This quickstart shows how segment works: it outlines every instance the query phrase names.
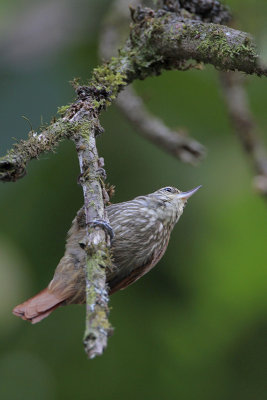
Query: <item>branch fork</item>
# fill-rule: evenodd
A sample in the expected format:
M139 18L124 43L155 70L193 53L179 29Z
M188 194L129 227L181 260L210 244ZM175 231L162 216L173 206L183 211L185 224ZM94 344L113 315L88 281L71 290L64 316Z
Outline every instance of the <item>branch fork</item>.
M30 132L29 138L14 145L13 149L0 159L0 180L5 182L18 180L26 174L27 163L33 158L37 158L43 153L53 151L62 139L71 139L75 143L81 172L79 180L83 190L87 232L83 243L87 256L85 268L86 280L86 324L84 338L85 351L90 359L102 353L113 330L107 318L109 313L108 304L109 298L106 283L106 269L111 266L110 248L110 238L104 230L109 224L105 204L110 200L104 184L105 173L103 161L98 154L96 144L96 137L103 132L99 119L100 113L116 99L120 91L136 79L142 79L159 74L163 69L172 69L183 70L186 62L193 59L197 62L213 64L217 69L239 71L260 76L267 76L267 69L261 65L251 37L246 33L213 22L223 22L224 9L220 9L218 1L202 0L200 9L197 0L181 0L177 2L169 0L159 1L163 8L156 10L140 7L131 12L133 20L130 34L118 55L94 70L92 78L88 84L76 87L77 99L71 106L65 107L61 117L39 133ZM151 140L183 161L194 163L204 155L204 147L196 141L171 131L161 122L142 110L144 104L128 91L128 100L133 106L133 115L126 111L128 115ZM103 221L102 225L94 226L93 221Z

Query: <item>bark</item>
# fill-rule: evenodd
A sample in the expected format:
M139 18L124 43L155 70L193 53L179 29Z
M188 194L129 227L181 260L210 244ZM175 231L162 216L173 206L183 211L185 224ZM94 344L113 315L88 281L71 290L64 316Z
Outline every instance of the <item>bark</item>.
M80 165L81 174L79 179L83 189L87 228L87 234L82 244L87 253L86 280L86 293L87 297L86 314L85 349L90 358L102 354L112 330L108 320L108 299L105 280L105 267L110 263L109 250L109 239L104 228L109 223L103 207L108 199L104 186L105 170L96 150L95 138L103 131L99 122L99 114L115 100L121 90L136 79L141 79L158 74L164 69L173 69L184 70L189 60L193 59L198 62L209 63L222 70L237 70L250 74L266 76L267 70L259 64L259 58L252 40L249 34L220 25L200 21L197 9L196 12L197 21L192 19L191 10L181 13L171 7L171 2L164 1L164 9L155 10L139 7L132 11L132 23L129 37L117 57L95 69L88 85L83 86L76 83L77 100L70 106L61 108L62 117L39 133L31 132L29 139L16 144L8 154L0 159L0 181L15 181L25 175L27 162L45 152L53 151L58 143L65 137L75 142ZM101 220L102 225L95 222Z

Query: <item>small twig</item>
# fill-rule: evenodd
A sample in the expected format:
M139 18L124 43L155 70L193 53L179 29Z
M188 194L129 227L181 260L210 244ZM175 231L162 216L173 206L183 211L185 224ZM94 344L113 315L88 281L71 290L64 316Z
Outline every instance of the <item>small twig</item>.
M71 133L69 131L67 124L63 124L61 119L56 122L57 123L52 124L40 133L30 131L29 136L27 140L22 140L19 142L14 144L12 149L4 157L0 158L0 181L6 182L10 181L14 182L26 175L26 164L31 160L39 157L42 153L54 151L55 148L59 143L62 140L69 137Z
M237 73L231 72L227 73L221 73L221 80L223 92L228 112L237 136L243 148L248 155L253 165L257 175L254 179L254 184L257 190L267 197L267 153L260 138L259 129L255 121L250 108L247 94L244 85L244 77Z
M117 103L128 119L131 122L138 128L138 132L144 137L159 146L173 156L180 159L182 162L189 163L194 165L204 158L206 152L204 146L195 140L187 136L181 131L173 131L169 128L159 119L155 117L146 111L142 99L134 93L131 87L127 87L117 99Z

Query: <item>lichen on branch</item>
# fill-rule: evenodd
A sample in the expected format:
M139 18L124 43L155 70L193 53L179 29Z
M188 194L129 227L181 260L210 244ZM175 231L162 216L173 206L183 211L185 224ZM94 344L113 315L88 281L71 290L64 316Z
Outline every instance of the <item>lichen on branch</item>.
M202 7L198 8L195 1L190 2L197 7L190 9L188 0L177 2L186 8L173 7L176 3L170 0L165 0L161 9L155 10L148 8L138 7L132 11L132 22L129 37L119 51L118 56L94 69L92 77L86 85L75 84L77 99L72 105L59 108L61 117L39 133L30 132L29 139L15 144L12 150L0 159L0 181L15 181L25 175L27 163L34 158L38 158L42 153L54 150L56 145L64 138L73 140L76 146L81 172L79 180L83 190L87 232L82 244L87 254L87 260L85 268L86 280L86 325L84 341L86 352L90 358L102 354L112 330L108 320L108 297L106 289L105 268L110 264L109 249L109 238L102 227L94 223L97 219L108 225L105 203L109 199L104 186L105 173L102 161L97 154L96 137L103 132L99 119L99 114L109 106L123 88L137 79L160 74L162 70L174 69L181 70L186 69L187 62L192 59L198 62L209 63L222 70L237 70L250 74L266 76L267 70L260 65L258 55L250 35L224 26L211 23L208 21L216 22L219 14L223 20L224 9L217 9L217 0L209 1L213 6L205 12L209 0L201 0Z
M254 42L249 34L233 29L223 25L206 23L182 17L178 13L159 10L155 12L149 9L144 9L141 17L132 16L136 21L131 30L131 40L137 56L135 58L135 68L144 79L147 75L149 70L151 76L151 70L158 74L163 69L179 69L181 61L193 59L206 64L211 64L221 70L238 70L250 74L256 74L260 76L267 74L267 69L261 66Z
M96 143L96 137L102 129L96 115L91 115L92 110L82 113L84 120L79 122L75 135L73 139L75 143L77 151L81 173L79 177L79 182L82 186L84 199L84 207L86 223L86 236L81 244L86 253L86 263L85 267L86 285L86 313L84 343L85 350L89 358L93 358L97 355L101 355L107 345L107 339L112 333L112 328L108 320L109 310L108 306L109 298L106 285L106 276L105 269L111 265L111 258L109 254L110 241L104 230L99 226L94 227L96 221L101 221L107 224L109 223L105 207L105 203L109 201L109 197L105 189L104 181L106 176L103 160L99 158Z
M32 131L29 132L28 139L15 143L12 149L5 156L0 158L0 180L6 182L10 181L14 182L26 175L26 166L29 161L37 158L43 153L54 151L54 150L61 140L67 138L74 133L75 127L63 122L59 119L57 122L47 127L39 133Z
M29 139L15 144L12 150L5 156L0 159L0 181L15 181L25 175L27 162L44 152L53 151L56 145L64 138L73 138L73 127L67 123L80 122L88 112L94 118L98 117L99 113L112 103L122 89L136 79L141 79L158 74L165 69L172 69L183 70L187 61L192 59L198 62L209 63L221 70L238 70L248 74L267 75L267 69L260 64L259 57L252 39L249 34L225 26L192 19L195 14L185 13L183 8L180 13L166 5L165 8L157 10L139 7L132 11L132 23L129 37L119 51L118 56L94 69L92 77L88 84L76 87L77 99L72 105L61 108L60 111L64 116L44 130L40 134L30 133Z

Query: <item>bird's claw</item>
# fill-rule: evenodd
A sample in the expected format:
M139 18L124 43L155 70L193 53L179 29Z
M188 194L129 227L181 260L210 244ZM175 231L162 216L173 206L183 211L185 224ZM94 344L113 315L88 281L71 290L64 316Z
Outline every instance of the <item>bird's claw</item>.
M101 220L94 220L90 222L90 226L95 227L99 226L100 227L105 231L105 233L109 235L111 241L113 239L115 235L113 230L111 226L105 221L100 219Z

